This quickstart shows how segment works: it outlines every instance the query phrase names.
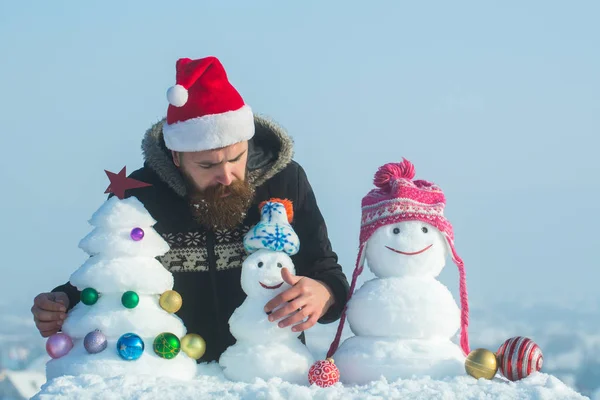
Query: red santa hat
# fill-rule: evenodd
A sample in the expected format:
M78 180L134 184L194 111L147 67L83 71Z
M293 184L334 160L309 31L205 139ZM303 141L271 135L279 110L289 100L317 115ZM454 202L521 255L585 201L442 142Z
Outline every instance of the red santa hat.
M167 98L170 104L168 108L166 121L163 126L163 132L165 143L170 150L188 152L216 149L251 139L254 134L254 119L252 111L229 81L226 73L221 63L216 57L211 56L205 58L194 60L187 58L180 58L176 64L176 84L167 90Z

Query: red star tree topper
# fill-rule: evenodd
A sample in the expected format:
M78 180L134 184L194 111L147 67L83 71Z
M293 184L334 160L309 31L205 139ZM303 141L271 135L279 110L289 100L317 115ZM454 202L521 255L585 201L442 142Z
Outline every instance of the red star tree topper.
M105 193L112 193L120 199L124 199L126 190L130 189L146 187L152 185L147 183L130 178L126 176L126 167L123 167L121 171L117 174L106 170L105 171L110 181L110 185L106 189Z

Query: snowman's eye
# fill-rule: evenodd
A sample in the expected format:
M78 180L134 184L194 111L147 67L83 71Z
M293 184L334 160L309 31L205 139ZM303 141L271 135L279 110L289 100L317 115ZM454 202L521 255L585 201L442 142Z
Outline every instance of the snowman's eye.
M260 262L258 262L257 266L259 267L257 268L262 268L264 264L261 260Z
M283 267L282 263L277 263L278 268L282 268Z
M394 234L398 234L400 233L400 229L398 228L394 228L393 231Z
M428 228L426 227L422 227L422 229L423 233L427 233L428 232Z

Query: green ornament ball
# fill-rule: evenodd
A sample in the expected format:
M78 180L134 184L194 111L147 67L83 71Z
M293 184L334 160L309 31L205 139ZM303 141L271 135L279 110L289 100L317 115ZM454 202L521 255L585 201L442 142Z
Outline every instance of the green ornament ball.
M96 303L99 297L98 293L95 289L91 288L87 288L82 291L80 296L81 302L85 304L86 305L90 306Z
M181 349L181 342L177 336L169 332L165 332L158 335L155 339L153 345L154 352L160 357L166 359L171 359L177 356Z
M124 307L131 309L136 307L139 303L139 297L137 293L132 291L126 291L122 296L121 301Z

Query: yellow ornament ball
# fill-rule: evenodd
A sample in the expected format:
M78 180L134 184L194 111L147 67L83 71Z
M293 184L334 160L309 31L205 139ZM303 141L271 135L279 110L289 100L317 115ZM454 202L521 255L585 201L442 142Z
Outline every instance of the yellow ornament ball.
M465 369L468 374L476 379L483 378L490 380L494 378L498 370L498 361L495 353L486 349L480 348L470 352L465 361Z
M206 350L206 344L204 339L200 335L191 333L184 336L181 340L181 350L185 352L190 358L198 360L203 356Z
M160 306L166 311L170 313L175 313L181 308L182 304L182 299L181 295L177 292L173 290L168 290L163 293L160 297L159 302Z

